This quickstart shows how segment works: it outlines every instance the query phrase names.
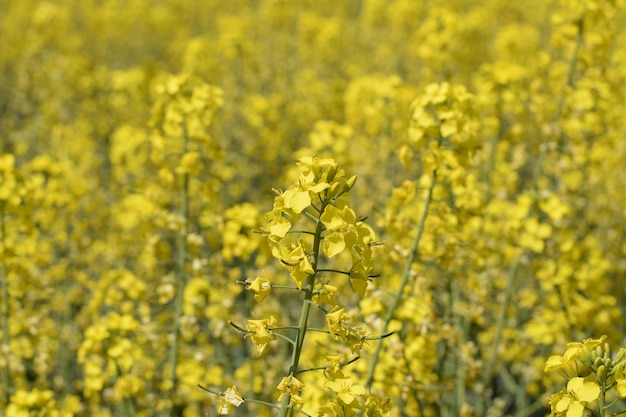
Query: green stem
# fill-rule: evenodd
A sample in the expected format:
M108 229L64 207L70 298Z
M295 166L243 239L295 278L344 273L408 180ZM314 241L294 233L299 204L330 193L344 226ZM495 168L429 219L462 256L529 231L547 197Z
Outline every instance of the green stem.
M72 361L73 355L68 347L70 344L70 340L65 340L70 332L67 331L74 321L71 304L64 309L62 316L59 336L62 341L59 346L59 364L63 382L62 391L64 396L70 395L72 389L73 379L72 369L76 366ZM72 284L71 278L74 267L71 251L71 239L73 232L72 221L67 217L66 225L65 256L67 260L67 269L62 284L62 290L64 294L70 293L70 288Z
M177 290L175 302L175 309L173 326L171 332L173 338L169 358L171 390L172 396L172 402L177 389L177 380L176 373L180 340L179 336L180 328L180 319L182 315L184 298L184 292L186 284L186 266L187 238L189 231L189 173L183 173L183 182L180 197L181 201L180 214L183 221L183 227L178 237L177 270ZM185 132L183 146L183 155L188 151L188 137ZM172 417L177 408L172 406Z
M466 366L460 352L461 348L466 342L466 331L464 328L463 319L460 314L454 314L454 309L451 308L452 318L452 322L459 333L458 336L459 340L455 342L456 346L454 350L455 374L453 409L460 415L461 413L461 407L465 404L466 398ZM459 305L461 300L458 281L451 277L450 280L450 292L451 306Z
M400 287L398 289L386 316L381 333L386 334L390 323L397 308L401 301L404 289L408 283L410 275L411 267L417 255L419 243L423 234L425 227L425 222L428 214L434 188L436 181L436 170L433 170L430 184L419 223L417 226L417 232L412 244L411 250L404 266ZM378 363L383 342L383 339L379 339L374 353L368 373L367 379L365 384L366 388L370 388L373 382L376 367Z
M9 340L9 324L10 316L9 303L10 305L7 271L6 265L4 261L6 259L5 252L6 230L4 213L5 207L5 201L0 201L0 242L2 249L0 271L0 280L2 283L2 299L3 303L2 318L2 330L3 336L1 349L3 356L8 354ZM4 357L5 364L2 370L2 374L3 402L8 406L11 389L9 362L8 357Z
M602 381L600 381L601 388L601 392L599 397L598 402L599 413L600 417L605 417L606 413L605 403L606 387L606 379L602 377Z
M518 271L520 258L518 257L516 261L511 265L508 272L504 296L504 299L500 307L499 313L496 324L496 330L486 366L483 374L482 383L484 387L489 387L491 384L492 376L498 358L497 357L499 346L501 341L502 335L506 320L507 309L511 301L514 286ZM476 411L477 415L482 415L488 406L488 399L484 396L482 400L478 405Z
M577 30L574 48L570 57L568 65L568 71L566 81L566 85L569 87L574 87L574 79L579 53L584 41L584 22L582 16L576 23ZM544 140L540 150L539 161L536 165L539 173L540 173L546 156L550 135L544 135ZM556 112L551 121L553 125L557 125L565 107L565 94L562 94L558 102ZM565 136L563 132L559 132L559 138L562 140ZM535 175L535 179L539 178L539 175Z
M304 342L305 335L308 327L308 319L314 293L314 289L317 272L317 267L322 239L322 234L324 227L322 223L318 221L314 235L313 248L313 266L314 273L308 276L302 289L305 295L301 310L296 339L292 354L289 370L289 375L294 375L298 373L298 368L301 354ZM280 407L279 417L286 417L288 413L291 396L288 394L284 394ZM324 210L326 203L322 205L321 214Z
M503 112L502 88L498 86L498 92L496 104L496 112L499 120L498 133L492 139L490 145L489 155L483 174L484 181L486 185L485 194L485 201L489 201L491 196L493 182L492 177L495 170L498 144L505 136L505 122Z

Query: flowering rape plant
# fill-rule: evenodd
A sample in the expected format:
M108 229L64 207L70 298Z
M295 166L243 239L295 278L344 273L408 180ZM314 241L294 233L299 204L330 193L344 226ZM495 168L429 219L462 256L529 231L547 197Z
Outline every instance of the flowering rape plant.
M356 183L356 176L347 177L335 160L303 156L299 161L301 172L297 181L284 191L277 191L272 210L266 214L267 226L263 229L274 256L289 273L296 287L275 286L283 290L301 293L303 297L298 326L278 326L275 317L248 321L247 330L234 323L234 327L242 331L255 345L259 355L263 354L271 343L278 338L289 343L293 348L286 375L278 385L278 407L280 416L287 416L292 409L309 416L302 408L308 408L301 394L307 385L296 377L306 371L301 364L302 353L306 350L305 336L313 332L324 333L349 347L349 351L357 358L366 341L374 339L365 328L356 324L334 296L340 286L348 286L357 295L362 297L372 276L373 260L372 247L378 245L373 229L357 217L346 198ZM329 407L337 407L348 415L377 406L375 402L368 402L365 387L354 383L353 378L343 378L341 356L329 356L329 365L310 369L324 369L324 387L336 394ZM278 279L258 277L244 281L247 290L254 292L256 301L262 302L274 293L270 291ZM326 329L312 327L310 315L313 305L325 313ZM331 259L345 253L342 263L348 261L345 269L329 268ZM327 282L321 280L322 274L333 274L334 278ZM295 330L295 338L285 335L285 330ZM222 411L228 410L220 404Z
M626 410L614 411L620 400L626 398L626 380L624 374L624 368L626 364L626 349L620 348L613 356L609 344L605 342L607 336L603 336L597 339L586 339L585 341L568 343L568 347L563 355L551 355L546 362L545 372L557 371L567 379L566 386L550 397L551 416L558 417L583 417L586 409L601 417L616 416L623 415Z

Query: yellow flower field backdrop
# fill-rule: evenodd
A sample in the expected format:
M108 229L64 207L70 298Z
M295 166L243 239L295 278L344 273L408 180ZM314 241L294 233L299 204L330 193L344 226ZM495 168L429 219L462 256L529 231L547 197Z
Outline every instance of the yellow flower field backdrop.
M624 368L626 285L626 8L624 0L431 1L425 0L20 0L0 1L0 416L186 416L323 416L492 417L581 416L598 406L605 417L604 392L614 388L615 411L626 392ZM619 354L612 359L605 341Z

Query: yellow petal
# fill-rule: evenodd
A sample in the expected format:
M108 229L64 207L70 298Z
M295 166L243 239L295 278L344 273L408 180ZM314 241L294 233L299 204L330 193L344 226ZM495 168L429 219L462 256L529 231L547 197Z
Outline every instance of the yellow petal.
M271 235L283 238L291 228L291 223L287 219L283 218L275 218L273 222L269 226L269 231Z
M288 195L286 191L285 196L285 207L290 208L296 213L301 213L305 209L310 206L311 202L311 198L308 191L297 191L291 195L289 201L287 198Z
M598 399L600 394L600 387L596 382L592 381L588 381L583 384L580 390L576 393L579 400L589 402L593 401Z
M545 365L544 372L554 371L553 370L561 369L564 365L563 357L559 355L553 355L548 358Z
M569 397L565 396L558 401L555 406L555 410L559 413L561 413L565 411L569 407L570 403L571 402Z
M340 253L344 250L346 246L343 234L338 233L334 233L325 237L323 243L323 248L324 254L328 256L328 257L332 257Z
M584 411L584 407L582 403L581 403L577 401L571 403L567 411L566 416L567 417L582 417Z

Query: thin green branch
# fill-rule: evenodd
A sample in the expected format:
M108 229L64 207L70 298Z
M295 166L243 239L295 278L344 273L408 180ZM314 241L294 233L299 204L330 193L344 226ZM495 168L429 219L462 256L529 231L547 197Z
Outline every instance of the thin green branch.
M511 301L519 266L520 258L518 257L514 263L510 267L508 272L503 303L502 301L497 319L494 339L491 345L491 350L489 354L484 373L482 375L482 380L483 386L487 387L491 385L490 383L495 366L497 362L498 351L500 346L503 330L505 326L507 310ZM484 396L477 408L478 415L481 415L487 408L488 399Z
M246 333L255 333L253 332L248 330L241 327L235 323L229 320L228 323L230 325L241 332Z
M3 334L1 350L3 355L9 353L4 350L9 347L10 338L9 337L10 305L7 268L5 262L6 258L5 249L6 234L5 217L5 202L0 200L0 240L2 251L0 255L0 280L2 284L2 299L3 303L2 316L2 332ZM11 383L9 366L8 362L8 358L5 358L6 363L2 370L2 375L3 403L8 405L11 391Z
M295 375L298 371L298 367L308 325L308 319L313 298L317 272L308 276L303 287L304 293L304 297L298 327L296 342L292 354L289 370L289 375ZM319 257L322 239L322 234L324 227L322 223L317 220L313 243L313 256L311 262L314 271L317 271ZM290 406L291 395L284 394L279 413L279 417L287 417ZM320 213L323 212L326 203L324 201L321 208Z
M391 331L384 334L376 336L367 336L362 338L362 340L381 340L391 336L396 333L393 331Z
M323 366L319 367L316 367L299 370L298 373L303 373L307 372L320 370L324 370L328 368L328 366ZM359 359L360 359L360 356L356 356L349 361L341 364L338 366L341 368L353 363Z
M180 192L180 215L183 220L183 229L179 232L178 241L178 250L176 266L177 268L177 290L175 304L174 320L171 332L173 339L169 357L170 382L172 395L176 394L177 386L177 378L176 373L178 361L178 353L180 341L180 320L183 312L184 292L187 280L186 273L186 267L187 239L189 232L189 173L183 173L183 183ZM185 130L183 140L183 155L188 151L189 139ZM175 407L171 410L173 417L174 417Z
M297 291L301 291L302 290L297 287L292 285L288 285L274 284L270 283L270 288L275 289L285 289ZM238 284L246 286L246 289L250 289L248 287L250 286L250 282L243 280L236 280L235 283Z
M397 308L401 301L404 289L408 283L413 262L417 255L419 243L424 232L426 219L428 214L437 177L436 170L433 170L431 180L421 216L417 229L416 235L413 241L412 247L404 266L401 283L396 293L393 301L388 311L383 324L382 333L386 334L390 323ZM383 339L379 339L370 366L365 384L366 388L370 388L373 382L375 371L379 361L381 352Z
M293 346L295 346L296 341L292 339L287 336L283 335L284 334L274 332L273 334L277 337L287 342Z
M318 269L317 272L322 272L335 273L350 276L352 273L352 271L345 271L334 269ZM368 274L367 278L376 278L380 277L380 273L377 273L373 274Z
M291 230L286 233L288 234L303 234L314 235L314 233L309 231L303 230Z
M271 284L271 288L274 289L286 289L295 291L299 292L302 291L302 290L295 286L285 285L275 284Z
M350 275L350 271L344 271L333 269L319 269L318 272L323 272L336 273L346 275Z
M305 210L304 212L303 210L303 214L315 222L316 224L319 223L319 219L312 214ZM319 211L318 209L314 207L315 209ZM321 212L320 213L321 215Z
M601 390L600 395L598 399L598 407L600 415L600 417L605 417L606 415L606 410L607 410L605 406L607 390L606 383L606 378L601 378L600 382L600 386Z
M278 326L274 327L268 327L268 330L274 331L279 330L297 330L300 328L297 326Z
M265 402L267 401L258 400L249 398L241 397L244 402L254 403L263 405L271 408L278 409L279 409L279 406L273 403ZM198 384L197 383L197 387L209 393L218 396L224 395L220 392L218 392L203 386L204 385Z
M312 203L311 206L314 209L320 214L322 213L321 209L315 206L316 205ZM321 197L320 198L321 200Z

